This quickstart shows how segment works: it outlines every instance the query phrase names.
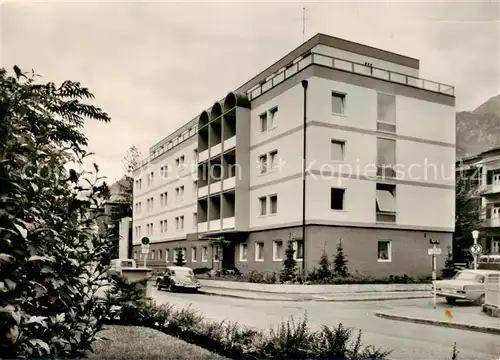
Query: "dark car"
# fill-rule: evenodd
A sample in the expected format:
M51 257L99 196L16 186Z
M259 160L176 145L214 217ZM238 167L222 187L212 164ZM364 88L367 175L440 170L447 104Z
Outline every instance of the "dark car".
M170 291L175 291L180 289L198 291L201 285L195 276L192 269L187 267L170 266L166 268L166 269L163 275L159 276L156 281L156 285L159 290L166 289Z

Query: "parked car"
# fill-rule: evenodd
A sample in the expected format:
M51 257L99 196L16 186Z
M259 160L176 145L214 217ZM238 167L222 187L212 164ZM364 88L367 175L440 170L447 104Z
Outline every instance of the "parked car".
M500 274L500 271L490 270L461 270L452 279L435 281L436 291L436 296L444 297L449 304L453 304L458 300L463 300L472 302L481 306L484 302L485 296L485 277L489 274Z
M156 285L159 290L166 289L170 291L175 291L180 289L198 291L201 286L192 269L187 267L175 266L168 266L162 276L158 277L156 281Z
M109 275L121 275L122 273L122 269L125 268L135 268L136 264L135 260L131 259L121 258L123 259L112 259L110 262L110 266L108 272Z

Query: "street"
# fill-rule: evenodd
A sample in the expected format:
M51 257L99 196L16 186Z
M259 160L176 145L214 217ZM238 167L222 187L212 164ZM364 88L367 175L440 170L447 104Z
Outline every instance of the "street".
M332 326L340 322L347 326L363 330L363 343L394 350L390 357L392 359L436 359L443 360L451 358L453 343L456 341L460 359L471 359L497 360L500 354L500 341L497 335L396 321L377 318L373 315L374 311L399 307L432 307L431 299L348 302L294 302L260 301L214 296L202 294L178 293L170 293L152 288L152 296L158 304L169 303L180 308L189 306L201 312L205 317L219 321L223 320L236 321L245 325L266 329L282 320L286 320L289 316L302 317L306 311L310 326L314 328L323 324ZM479 307L470 306L460 311L480 311ZM443 310L449 306L439 303Z

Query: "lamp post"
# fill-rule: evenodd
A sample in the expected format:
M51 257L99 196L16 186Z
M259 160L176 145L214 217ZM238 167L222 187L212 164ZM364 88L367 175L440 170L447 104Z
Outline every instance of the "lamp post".
M474 242L474 246L475 244L476 246L479 235L479 231L478 230L474 230L473 232L472 230L472 235ZM474 254L474 270L477 270L477 256L478 255Z

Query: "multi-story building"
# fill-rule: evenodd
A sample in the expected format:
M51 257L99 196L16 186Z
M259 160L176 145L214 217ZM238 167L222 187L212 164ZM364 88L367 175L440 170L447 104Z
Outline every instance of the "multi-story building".
M453 87L419 78L419 60L322 34L318 34L236 89L150 149L150 154L135 171L134 208L134 255L140 257L140 239L146 235L152 242L148 265L161 266L174 263L176 251L183 251L189 267L236 268L240 271L273 271L281 269L287 243L292 240L299 266L308 270L316 266L324 248L332 258L340 239L348 258L350 271L376 275L402 274L429 275L431 263L427 251L430 239L438 238L444 248L451 243L454 229L455 161L455 100ZM439 267L444 264L444 256L438 259Z
M483 230L482 228L479 241L483 246L485 254L500 254L500 147L496 147L476 155L465 158L457 163L457 172L461 172L465 176L474 181L478 188L476 200L480 203L480 207L482 210L479 214L482 218Z

